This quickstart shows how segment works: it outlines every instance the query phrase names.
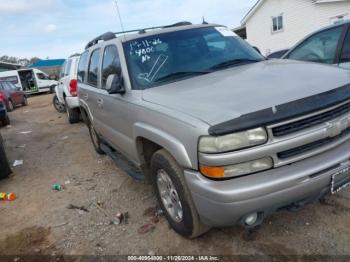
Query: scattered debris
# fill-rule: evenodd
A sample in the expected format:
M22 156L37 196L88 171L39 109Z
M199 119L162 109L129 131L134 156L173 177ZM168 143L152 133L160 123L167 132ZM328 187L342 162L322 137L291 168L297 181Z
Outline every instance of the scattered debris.
M14 167L18 166L23 165L23 160L15 160L13 164L13 168Z
M17 197L15 193L0 193L0 200L9 201L14 201Z
M138 231L139 234L144 234L148 233L153 232L155 228L157 223L159 223L160 220L159 217L164 216L164 211L160 208L156 206L154 207L150 207L145 210L143 214L143 216L149 217L149 218L148 222L139 228Z
M148 252L149 257L150 256L155 256L155 252L151 250Z
M28 111L30 110L26 110L22 113L26 113L25 114L30 112Z
M99 205L97 203L93 203L93 205L97 207L110 221L111 224L119 225L121 222L121 220L116 217L115 219L111 214L110 214L103 208Z
M41 249L37 248L33 251L36 253L42 252L41 251Z
M70 209L74 209L86 212L90 212L89 211L86 207L82 206L78 206L73 204L70 204L65 208Z
M65 140L68 139L68 136L65 136L61 138L61 140Z
M52 185L51 188L56 191L61 191L62 189L62 185L61 185L57 183L56 183Z
M70 180L67 180L63 183L66 185L70 184Z
M25 148L26 146L26 144L24 144L16 146L16 148Z
M153 232L155 228L155 224L151 223L148 223L144 225L139 228L138 231L139 234L144 234L148 233Z
M29 134L33 132L31 131L24 131L20 132L20 134Z
M101 164L102 162L102 160L100 158L98 161L98 164Z
M11 126L13 125L7 125L6 128L8 128L8 129L13 127Z
M310 223L308 222L305 223L306 226L310 226Z
M65 222L51 227L52 228L56 228L67 225L68 223L69 222Z

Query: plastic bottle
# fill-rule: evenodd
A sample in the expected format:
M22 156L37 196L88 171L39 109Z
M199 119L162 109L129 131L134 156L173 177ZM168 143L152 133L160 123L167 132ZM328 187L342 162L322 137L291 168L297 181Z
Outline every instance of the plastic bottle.
M7 201L14 201L16 198L16 194L14 193L0 193L0 200Z

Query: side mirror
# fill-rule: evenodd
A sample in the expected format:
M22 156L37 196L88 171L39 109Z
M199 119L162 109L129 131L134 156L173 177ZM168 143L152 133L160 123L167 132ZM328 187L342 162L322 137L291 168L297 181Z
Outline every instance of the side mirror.
M107 79L105 88L109 94L124 94L125 92L125 90L122 84L122 78L117 74L110 74Z

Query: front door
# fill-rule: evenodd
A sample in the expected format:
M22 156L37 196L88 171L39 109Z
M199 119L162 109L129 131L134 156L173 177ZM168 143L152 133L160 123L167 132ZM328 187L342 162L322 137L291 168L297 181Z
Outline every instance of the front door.
M97 90L97 114L96 114L103 137L116 149L127 156L131 157L134 155L132 151L133 149L133 142L131 138L132 128L129 117L130 111L129 100L131 96L130 92L122 95L118 94L109 94L105 89L108 76L115 74L121 74L121 69L118 51L118 49L115 44L104 46L100 76L100 80L101 88Z

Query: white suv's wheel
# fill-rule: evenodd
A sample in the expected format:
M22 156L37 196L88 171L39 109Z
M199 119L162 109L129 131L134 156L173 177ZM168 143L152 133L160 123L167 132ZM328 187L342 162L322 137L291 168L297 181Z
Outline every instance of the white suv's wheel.
M169 223L175 231L185 237L194 238L208 231L209 228L204 225L200 222L199 216L194 205L191 194L188 188L183 174L183 170L177 163L173 157L165 150L161 149L153 154L151 161L152 183L155 189L157 197L161 206L165 212L166 217Z

